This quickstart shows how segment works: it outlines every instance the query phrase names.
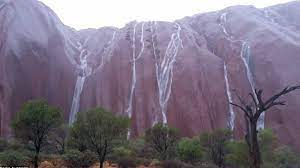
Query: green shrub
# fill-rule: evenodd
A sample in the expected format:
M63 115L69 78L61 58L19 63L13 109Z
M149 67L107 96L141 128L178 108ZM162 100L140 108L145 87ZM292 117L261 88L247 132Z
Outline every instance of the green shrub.
M152 167L159 167L160 165L160 161L157 159L153 159L150 164L149 166Z
M149 146L145 145L145 142L144 137L140 137L142 138L138 138L130 141L128 146L137 157L152 158L154 158L154 153L153 151Z
M137 165L142 165L147 167L151 164L151 160L144 158L135 158Z
M185 163L178 160L168 160L161 162L161 167L164 168L194 168L193 166Z
M118 162L118 166L121 168L128 168L137 167L137 163L135 159L133 158L127 157L123 157L119 159Z
M29 161L30 159L22 154L21 152L8 150L0 153L0 165L3 166L27 166L29 165Z
M65 163L67 167L87 167L91 166L95 163L97 162L97 158L95 154L94 153L89 151L81 152L77 150L71 150L69 151L68 151L62 156Z
M8 145L7 149L10 150L15 150L13 151L17 150L21 150L26 149L30 150L32 149L30 145L26 145L26 146L19 141L15 140L13 140L9 142Z
M198 139L194 139L184 138L179 142L178 147L178 152L179 158L183 161L190 163L195 163L200 161L202 157L203 153L202 150L200 143Z
M5 139L1 138L0 139L0 152L1 152L7 149L8 147L8 143Z
M300 155L296 153L289 148L285 146L283 146L274 150L274 155L275 163L277 168L299 168L300 166Z
M175 158L176 154L176 148L178 143L179 137L179 132L177 129L169 127L165 124L159 123L148 129L147 129L145 133L145 141L148 146L155 152L156 156L155 158L162 160L166 160Z
M202 163L198 163L196 166L196 168L219 168L219 167L212 163L208 162L204 162Z
M250 158L248 152L248 148L247 144L243 141L232 141L228 143L227 142L226 146L228 153L225 158L227 164L231 166L243 168L248 168L250 164L249 159L250 161Z
M122 146L120 147L114 148L113 153L115 156L119 157L123 157L132 156L133 152L129 149Z

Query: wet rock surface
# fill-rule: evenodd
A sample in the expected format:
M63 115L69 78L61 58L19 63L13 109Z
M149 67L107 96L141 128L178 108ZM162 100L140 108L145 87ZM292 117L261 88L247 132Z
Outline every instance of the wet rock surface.
M191 136L214 129L224 127L232 128L237 136L242 137L243 133L243 115L238 109L232 108L228 105L229 100L236 101L234 90L246 98L254 88L262 88L267 96L288 85L300 83L299 67L300 61L300 5L299 1L270 7L263 9L258 9L251 6L240 6L230 7L220 11L201 14L184 18L173 23L167 22L132 22L120 29L109 27L77 31L63 24L53 11L38 1L0 0L0 92L1 136L12 136L9 124L24 102L31 99L44 98L51 104L63 108L66 121L72 123L77 112L100 106L120 115L126 115L132 118L132 128L129 135L133 137L142 133L147 128L158 122L163 122L180 129L183 135ZM269 110L260 123L260 127L270 127L277 133L282 142L300 148L300 123L296 120L300 119L300 92L295 92L285 98L289 105Z

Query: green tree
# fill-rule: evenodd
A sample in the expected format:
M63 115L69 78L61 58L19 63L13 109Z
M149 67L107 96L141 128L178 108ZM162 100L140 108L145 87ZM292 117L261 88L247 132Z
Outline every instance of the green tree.
M203 150L200 144L200 143L199 139L195 139L183 138L183 139L179 141L178 146L178 154L180 159L184 161L192 164L200 161L203 155Z
M52 145L59 154L61 155L65 153L66 145L68 130L68 126L63 124L58 128L57 128L52 132L48 141L48 143Z
M79 113L75 122L71 127L70 135L72 139L81 138L79 146L84 146L88 149L96 153L98 157L100 164L100 168L102 168L107 155L112 152L113 147L117 144L125 140L126 140L127 133L130 123L128 118L115 116L114 114L105 110L101 108L96 108L85 112Z
M159 155L159 159L166 160L166 159L170 159L174 154L176 150L176 146L178 142L179 138L179 135L177 130L173 128L171 128L164 124L159 123L157 124L151 128L147 129L145 135L145 141L154 152Z
M207 153L210 160L219 167L222 168L224 168L226 164L225 163L226 145L232 137L232 133L230 130L224 129L219 129L209 133L205 133L200 136L200 141L202 146L203 146Z
M47 139L51 131L58 127L62 124L62 120L61 111L57 108L49 106L44 100L34 100L24 104L21 110L16 116L12 124L14 131L16 137L26 144L33 144L35 153L33 161L34 163L34 167L36 168L38 167L39 155L42 149L47 143Z

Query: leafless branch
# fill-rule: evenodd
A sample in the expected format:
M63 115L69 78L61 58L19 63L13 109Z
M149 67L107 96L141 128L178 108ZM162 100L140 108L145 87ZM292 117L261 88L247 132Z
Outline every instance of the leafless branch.
M245 113L248 118L250 118L250 116L247 110L248 109L246 109L239 105L234 103L229 103L232 105L237 107L243 111Z

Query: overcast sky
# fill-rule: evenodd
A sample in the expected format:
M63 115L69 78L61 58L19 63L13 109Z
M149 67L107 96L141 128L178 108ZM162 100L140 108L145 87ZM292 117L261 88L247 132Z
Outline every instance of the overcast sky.
M40 0L54 10L65 24L73 27L77 29L92 28L98 28L104 26L111 26L122 27L127 23L134 20L142 21L155 20L172 21L176 19L179 19L185 16L190 16L194 14L217 10L234 5L253 5L259 8L276 4L292 1L293 0Z

